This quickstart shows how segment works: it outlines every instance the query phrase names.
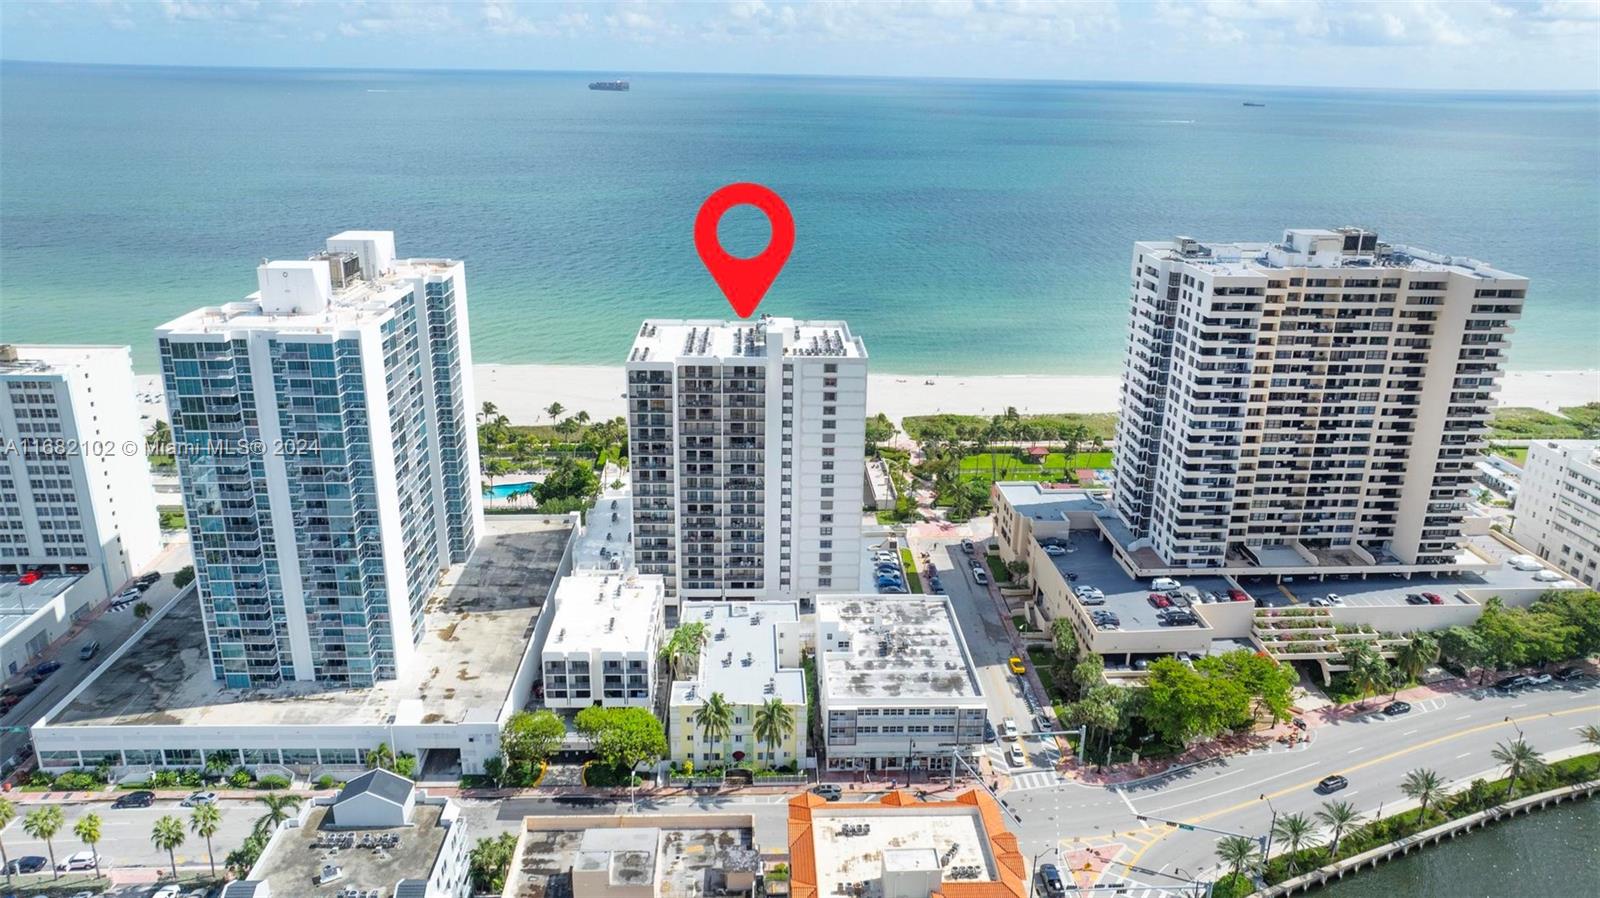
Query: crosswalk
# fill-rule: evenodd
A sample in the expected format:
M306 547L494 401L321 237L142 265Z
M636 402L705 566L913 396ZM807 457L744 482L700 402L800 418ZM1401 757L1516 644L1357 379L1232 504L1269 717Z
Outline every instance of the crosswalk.
M1012 784L1010 792L1055 787L1062 781L1055 770L1042 771L1036 770L1012 775L1011 780Z

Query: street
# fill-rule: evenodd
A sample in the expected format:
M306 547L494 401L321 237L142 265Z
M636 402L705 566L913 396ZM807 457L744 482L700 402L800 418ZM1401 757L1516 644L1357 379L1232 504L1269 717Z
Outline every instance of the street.
M178 867L205 867L208 862L205 840L188 831L191 809L180 807L176 800L157 801L152 807L113 809L110 802L69 803L61 805L65 818L64 824L53 840L56 860L61 861L73 853L87 849L73 833L74 823L89 811L98 814L102 821L102 839L98 846L102 869L138 867L169 868L170 862L166 852L157 850L151 843L152 826L161 816L174 815L183 822L187 840L175 853ZM266 809L255 801L225 799L217 803L222 818L220 828L212 840L219 868L226 855L241 844ZM15 858L28 855L49 856L45 843L28 835L24 829L22 817L31 809L31 805L20 805L18 818L0 832L9 856Z
M73 690L92 671L108 661L111 656L144 622L135 616L131 605L115 612L97 610L105 606L102 600L86 622L81 621L61 640L49 647L12 681L20 682L41 662L54 659L63 665L0 719L0 759L12 759L29 740L28 729ZM162 578L140 598L158 610L177 596L178 591L172 584L173 573L191 563L188 539L181 536L164 548L151 569L162 572ZM93 659L85 662L79 658L80 647L93 640L99 641L100 649Z

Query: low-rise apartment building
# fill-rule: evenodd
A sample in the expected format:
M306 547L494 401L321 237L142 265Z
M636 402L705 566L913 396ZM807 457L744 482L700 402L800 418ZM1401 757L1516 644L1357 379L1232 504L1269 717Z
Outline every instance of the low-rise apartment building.
M808 743L807 699L801 654L804 634L796 602L765 602L711 603L686 607L678 625L703 624L706 638L693 676L673 683L668 711L670 756L679 766L691 761L696 768L747 763L772 769L805 763ZM759 708L775 701L787 708L793 725L787 733L775 732L771 743L758 738L756 721ZM726 735L707 729L695 715L716 695L730 708Z
M948 770L956 754L966 755L983 743L987 707L977 673L949 599L942 596L853 595L819 597L816 609L815 651L820 707L827 741L823 749L827 770Z
M661 576L591 571L574 572L560 581L553 596L548 634L541 652L544 704L549 708L577 710L591 706L652 708L657 676L657 657L663 624L664 586Z
M1530 444L1516 501L1512 536L1524 546L1592 587L1600 588L1600 441L1586 440L1540 441Z

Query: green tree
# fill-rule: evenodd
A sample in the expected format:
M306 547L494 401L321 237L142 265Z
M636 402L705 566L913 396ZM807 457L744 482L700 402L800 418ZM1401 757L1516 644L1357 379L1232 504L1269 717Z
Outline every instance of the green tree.
M689 668L689 661L698 662L701 652L709 637L705 623L702 620L679 625L665 643L660 647L659 653L667 664L670 678L680 679Z
M1467 627L1456 626L1447 629L1439 634L1438 639L1442 658L1461 670L1463 674L1469 676L1475 672L1481 673L1491 667L1493 663L1488 647L1476 631Z
M1339 843L1344 833L1358 825L1361 820L1361 815L1349 801L1329 801L1323 803L1322 807L1314 813L1317 821L1331 830L1331 839L1328 851L1330 859L1336 857Z
M1531 606L1538 612L1550 615L1559 620L1568 631L1568 657L1576 658L1589 657L1600 653L1600 593L1593 590L1559 590L1545 593Z
M1288 871L1291 878L1298 873L1299 852L1303 849L1311 846L1314 836L1314 826L1303 814L1294 813L1278 817L1272 828L1272 836L1284 846L1287 857Z
M1254 840L1241 836L1228 836L1218 840L1216 851L1217 859L1229 867L1231 877L1236 880L1246 872L1254 869L1258 858L1258 845Z
M219 810L214 803L207 802L196 805L191 812L190 828L195 834L205 839L206 843L209 863L212 877L216 876L216 871L212 843L212 839L219 829L222 817Z
M186 565L174 574L172 580L173 586L177 589L182 590L195 580L195 574L193 565Z
M1389 667L1370 642L1357 642L1349 646L1345 651L1341 660L1348 667L1347 676L1360 695L1359 707L1364 707L1369 696L1385 687L1389 681Z
M182 822L179 818L169 815L164 815L156 821L152 828L151 843L159 850L168 851L173 879L177 879L175 856L175 850L187 840Z
M235 879L245 879L258 861L268 839L268 834L260 831L254 831L245 838L240 847L229 853L225 860L225 866Z
M732 709L721 692L713 692L694 713L693 720L707 742L725 750L724 742L731 735ZM717 755L724 753L719 750Z
M24 831L32 837L46 842L52 870L54 871L56 866L53 850L53 838L64 824L64 813L58 805L47 805L29 812L23 820ZM59 872L55 872L55 878L59 878Z
M291 793L270 792L256 797L257 801L266 807L266 811L255 825L255 831L269 836L279 825L288 820L301 804L301 798Z
M636 769L640 764L657 761L667 753L666 736L660 720L644 708L608 708L593 706L582 710L575 716L576 729L590 739L599 760L608 766L629 771Z
M1443 780L1438 774L1431 770L1420 768L1409 772L1401 783L1401 792L1419 803L1418 825L1426 825L1428 808L1445 796L1445 785Z
M1065 691L1077 662L1079 651L1077 637L1069 620L1063 616L1053 621L1051 625L1052 647L1052 660L1051 679L1058 689Z
M1148 681L1148 697L1144 711L1147 724L1168 743L1185 745L1196 739L1213 737L1225 730L1249 722L1251 696L1238 682L1226 677L1204 675L1172 658L1161 658L1150 665Z
M794 734L796 723L793 709L780 698L775 696L764 703L755 710L752 722L752 734L757 742L766 746L770 760L776 761L778 747Z
M1102 765L1108 761L1107 755L1101 755L1098 748L1091 750L1091 746L1098 746L1103 740L1109 746L1111 738L1122 722L1116 695L1118 688L1102 684L1086 691L1082 698L1065 706L1067 723L1086 727L1084 744L1079 746L1080 761L1087 762L1099 758L1098 763Z
M1257 714L1261 708L1267 709L1275 721L1287 721L1292 715L1293 689L1298 679L1292 667L1278 662L1266 654L1243 649L1239 649L1218 655L1203 657L1195 662L1195 669L1205 675L1230 679L1245 689L1252 699L1251 716Z
M148 619L153 611L152 606L148 603L141 601L135 604L132 610L136 618L140 620L144 620Z
M502 756L497 755L484 761L484 774L498 789L504 785L506 773L505 761Z
M570 457L563 457L556 462L543 481L534 487L534 494L542 511L547 505L556 506L574 502L584 504L601 490L599 480L591 467Z
M1592 746L1600 747L1600 726L1591 724L1580 727L1578 731L1580 736L1585 743ZM3 817L0 817L0 828L4 827Z
M380 742L373 750L367 752L366 761L367 769L377 769L392 770L395 759L395 754L388 744Z
M393 772L400 776L410 779L415 779L417 768L417 756L409 753L398 753L395 758Z
M893 423L886 414L880 412L876 415L867 418L865 428L866 450L869 454L873 453L880 444L890 441L893 437L895 429Z
M559 418L566 409L560 402L554 402L544 409L553 421Z
M0 833L17 818L17 811L15 805L8 799L0 797ZM2 840L0 840L0 863L6 870L8 885L12 880L12 874L9 869L9 857Z
M1508 799L1513 793L1519 779L1539 775L1547 766L1541 754L1522 738L1508 743L1502 743L1490 752L1496 762L1506 767L1508 779L1505 795Z
M1082 657L1072 670L1070 682L1073 697L1082 697L1088 695L1095 687L1103 684L1104 664L1102 656L1096 653L1088 653Z
M1438 660L1440 653L1439 644L1429 633L1418 631L1409 635L1407 642L1398 649L1394 663L1396 675L1393 679L1391 699L1397 695L1398 689L1407 682L1420 682L1422 676L1428 668Z
M519 711L513 714L506 724L501 735L501 749L509 764L536 765L546 760L560 745L566 733L565 725L558 715L546 708L535 712Z
M474 894L498 894L502 892L514 858L516 835L512 833L503 833L497 837L480 839L470 853L470 873Z
M100 875L97 846L102 837L102 819L98 814L90 812L85 814L76 821L73 828L74 834L86 845L90 847L93 858L96 878Z

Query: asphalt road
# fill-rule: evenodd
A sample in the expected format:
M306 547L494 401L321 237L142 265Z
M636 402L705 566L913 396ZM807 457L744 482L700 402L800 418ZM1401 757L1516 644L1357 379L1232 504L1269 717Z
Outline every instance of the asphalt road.
M1091 848L1111 862L1110 874L1097 879L1176 888L1182 880L1216 873L1215 843L1221 835L1137 820L1138 813L1255 837L1265 834L1273 814L1310 813L1328 799L1349 800L1367 817L1384 807L1408 806L1398 786L1409 771L1425 767L1462 786L1476 776L1501 776L1489 753L1497 744L1517 737L1518 727L1532 745L1545 754L1582 745L1576 728L1600 721L1600 684L1591 682L1570 686L1555 684L1507 696L1488 689L1415 703L1412 713L1391 719L1375 713L1315 728L1312 742L1221 760L1116 789L1071 783L1007 793L1003 800L1021 819L1012 823L1029 855L1055 848L1069 858ZM1318 795L1312 787L1331 773L1347 776L1350 786L1332 796ZM1130 874L1128 864L1149 871ZM1078 885L1093 885L1082 872Z
M49 647L21 674L12 681L19 681L40 662L50 659L60 660L62 666L0 720L0 759L11 759L28 741L27 730L68 694L90 673L104 663L144 623L134 616L131 605L118 612L104 611L104 599L86 622L81 622L61 640ZM159 608L175 598L178 591L172 586L172 574L192 562L187 538L167 546L152 569L161 571L163 576L142 598L154 608ZM101 647L95 657L86 662L79 659L80 648L92 640L99 640Z
M191 809L179 807L178 801L160 801L148 808L113 809L109 802L74 803L61 805L66 821L53 841L57 862L86 847L72 833L75 822L91 810L102 819L102 839L98 846L102 868L150 867L165 868L169 866L168 855L151 844L152 828L159 818L169 815L179 817L188 833ZM243 842L265 810L259 803L243 800L222 800L217 803L222 816L221 827L213 837L215 855L219 868L224 857ZM0 833L11 859L27 855L49 856L45 843L28 835L24 829L22 817L32 806L19 806L19 817ZM208 864L205 840L190 833L187 840L175 853L178 867L204 867Z

